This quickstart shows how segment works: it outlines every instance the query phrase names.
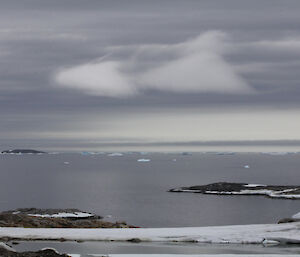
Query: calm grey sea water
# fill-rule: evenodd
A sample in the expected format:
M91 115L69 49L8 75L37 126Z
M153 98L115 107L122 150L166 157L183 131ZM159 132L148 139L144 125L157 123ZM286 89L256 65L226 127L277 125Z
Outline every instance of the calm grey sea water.
M300 154L292 154L277 156L264 154L244 153L229 155L220 155L213 153L196 153L189 155L157 153L144 155L138 153L112 157L106 154L90 155L84 155L73 154L15 155L0 155L1 178L0 183L0 206L1 210L13 209L23 207L56 208L76 208L97 213L104 216L111 215L113 220L124 220L131 224L144 227L171 227L240 224L263 223L273 223L284 217L288 217L295 213L300 211L300 200L277 200L254 196L219 196L181 193L168 193L167 190L173 187L203 184L223 181L236 182L291 185L300 183ZM141 158L151 159L151 162L136 162ZM243 165L249 165L250 169L245 169Z

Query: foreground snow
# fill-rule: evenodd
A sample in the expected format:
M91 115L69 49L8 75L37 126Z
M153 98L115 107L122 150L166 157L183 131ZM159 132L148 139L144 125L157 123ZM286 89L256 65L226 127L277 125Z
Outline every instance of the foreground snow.
M16 239L41 240L61 240L59 239L70 240L99 241L138 241L167 242L184 242L215 243L254 244L260 244L264 243L269 244L284 243L300 243L300 222L293 222L295 223L273 224L251 225L219 226L209 227L194 227L172 228L152 228L96 229L48 228L26 228L4 227L0 227L0 237L8 237Z
M88 256L115 257L284 257L296 257L300 256L300 254L292 255L293 254L289 255L283 254L285 255L277 254L198 254L194 255L176 254L110 254L106 255L100 254L93 254ZM82 255L78 254L68 254L72 257L79 257Z

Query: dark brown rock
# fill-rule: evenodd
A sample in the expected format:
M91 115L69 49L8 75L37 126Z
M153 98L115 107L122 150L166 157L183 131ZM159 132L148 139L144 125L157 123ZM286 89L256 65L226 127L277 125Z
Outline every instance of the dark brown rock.
M128 225L124 222L111 222L105 221L99 216L95 215L84 219L78 218L74 218L48 217L29 216L28 214L53 214L61 212L72 212L81 211L74 209L43 209L28 208L24 209L20 209L12 211L7 211L0 213L0 227L14 227L37 228L122 228L133 227Z
M0 246L0 256L3 257L67 257L70 255L64 254L60 254L55 251L56 250L48 249L42 250L35 252L30 251L24 252L17 252L11 251Z

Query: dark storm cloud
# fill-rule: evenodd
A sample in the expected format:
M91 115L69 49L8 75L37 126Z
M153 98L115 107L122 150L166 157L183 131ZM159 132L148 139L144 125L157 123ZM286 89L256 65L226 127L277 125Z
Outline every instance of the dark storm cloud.
M265 107L280 106L284 108L300 108L300 86L298 82L300 78L300 31L300 2L296 0L252 1L231 0L183 1L176 0L154 1L135 1L57 0L49 1L27 0L22 1L2 0L0 4L0 115L2 125L0 138L4 138L7 131L11 130L11 138L17 134L21 139L23 131L42 131L49 130L66 132L83 116L89 113L100 113L97 118L106 118L113 112L125 113L151 109L152 107L185 109L230 106L234 108L257 106ZM128 60L137 54L137 49L153 46L175 46L184 42L191 42L202 34L216 32L226 34L226 40L218 41L222 49L213 47L212 54L218 54L218 61L210 63L207 68L212 69L221 63L237 79L228 81L229 86L235 81L243 82L245 88L256 90L255 94L225 94L217 90L215 92L197 91L172 90L158 90L165 81L165 75L157 83L156 88L152 86L142 90L128 98L117 98L96 94L85 94L85 90L78 90L58 84L56 80L57 72L66 71L92 63L103 64L99 58L106 56L106 61L116 61L128 70ZM150 66L160 65L170 59L176 59L177 51L152 52L148 50L141 53L130 74L131 78L149 66L149 60L153 62ZM158 77L157 72L144 74L139 80L148 85L153 76ZM172 63L166 71L176 74L177 66ZM112 73L113 77L120 74Z

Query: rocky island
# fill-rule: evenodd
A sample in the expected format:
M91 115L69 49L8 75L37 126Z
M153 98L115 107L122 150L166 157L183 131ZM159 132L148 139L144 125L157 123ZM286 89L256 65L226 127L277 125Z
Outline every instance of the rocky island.
M257 184L237 183L220 182L204 185L199 185L187 187L182 187L170 189L169 192L180 192L199 193L204 194L225 195L253 195L264 196L272 198L281 199L300 199L300 186L289 186L267 185Z
M15 149L13 150L7 150L0 152L3 154L43 154L47 152L35 150L31 149Z
M5 211L0 213L0 227L13 227L36 228L129 228L134 226L127 225L125 222L111 222L105 221L102 217L88 212L84 212L76 209L44 209L28 208L19 209L10 211Z

